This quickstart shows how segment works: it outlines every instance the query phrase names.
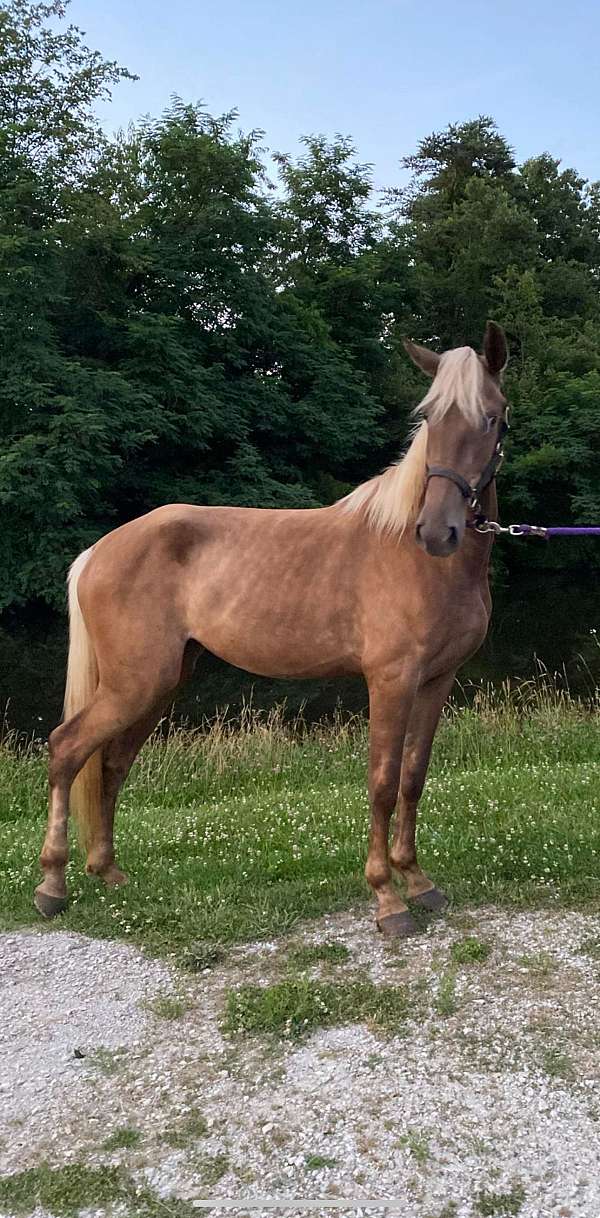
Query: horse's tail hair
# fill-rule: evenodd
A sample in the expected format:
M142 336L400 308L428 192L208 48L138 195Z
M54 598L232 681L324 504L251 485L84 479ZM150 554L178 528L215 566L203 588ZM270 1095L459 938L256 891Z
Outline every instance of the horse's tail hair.
M80 607L77 588L80 576L91 555L91 548L80 554L71 566L68 579L69 631L69 650L63 720L68 721L90 703L98 684L98 670L95 652ZM102 750L98 749L87 761L74 779L70 794L70 809L77 821L80 844L86 851L101 827L103 787L102 774Z

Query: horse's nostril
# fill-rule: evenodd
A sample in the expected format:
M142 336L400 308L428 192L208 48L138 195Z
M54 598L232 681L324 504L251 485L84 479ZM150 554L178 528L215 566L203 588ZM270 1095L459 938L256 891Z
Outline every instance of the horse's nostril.
M422 526L421 522L417 522L416 527L416 536L420 541L421 537Z
M456 544L458 537L458 532L456 526L449 526L448 535L448 539L452 544Z

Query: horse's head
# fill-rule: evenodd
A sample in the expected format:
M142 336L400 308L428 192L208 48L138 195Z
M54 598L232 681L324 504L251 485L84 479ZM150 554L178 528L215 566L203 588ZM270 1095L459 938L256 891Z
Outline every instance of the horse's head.
M469 347L456 348L441 355L407 340L404 347L418 367L434 380L419 409L427 423L426 482L424 498L416 524L416 541L430 556L447 557L457 549L463 538L469 508L476 508L481 493L493 478L501 459L501 444L506 425L507 403L501 389L501 375L507 361L507 346L503 330L493 322L487 322L482 355L478 355Z

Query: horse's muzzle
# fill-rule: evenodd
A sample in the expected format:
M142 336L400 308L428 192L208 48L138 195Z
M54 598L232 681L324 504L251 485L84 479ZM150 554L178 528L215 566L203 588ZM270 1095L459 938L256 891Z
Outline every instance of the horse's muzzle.
M430 556L442 558L451 556L458 548L462 535L462 531L456 524L439 524L430 522L424 519L418 519L415 533L417 544Z

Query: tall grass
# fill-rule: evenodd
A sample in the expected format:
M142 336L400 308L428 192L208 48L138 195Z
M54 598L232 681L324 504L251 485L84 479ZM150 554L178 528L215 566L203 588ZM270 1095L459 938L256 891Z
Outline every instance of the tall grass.
M135 766L120 803L116 836L118 859L132 877L128 888L110 893L84 875L76 846L67 872L72 905L60 924L97 934L124 936L160 951L186 952L198 940L228 942L278 933L299 918L340 907L367 895L362 876L367 836L366 768L368 725L361 719L306 728L300 720L288 724L280 710L260 715L248 709L234 727L222 716L202 731L165 727L148 742ZM600 854L598 802L600 712L596 703L580 703L546 679L475 693L468 705L449 707L441 722L420 815L419 846L424 865L457 901L551 902L596 904ZM45 747L20 743L8 735L0 746L0 921L6 927L34 920L31 904L45 819Z

